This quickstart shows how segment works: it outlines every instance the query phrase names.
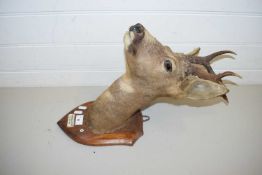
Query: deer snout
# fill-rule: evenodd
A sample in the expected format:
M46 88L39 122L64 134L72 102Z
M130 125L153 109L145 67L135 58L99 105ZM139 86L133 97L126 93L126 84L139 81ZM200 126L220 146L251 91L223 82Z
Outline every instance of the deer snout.
M135 54L139 45L143 39L145 35L146 31L146 30L142 24L138 23L134 25L132 25L129 29L129 31L125 33L124 38L125 50L133 54Z
M138 33L143 33L144 32L144 28L142 24L138 23L134 25L129 28L129 32L130 31L140 34Z

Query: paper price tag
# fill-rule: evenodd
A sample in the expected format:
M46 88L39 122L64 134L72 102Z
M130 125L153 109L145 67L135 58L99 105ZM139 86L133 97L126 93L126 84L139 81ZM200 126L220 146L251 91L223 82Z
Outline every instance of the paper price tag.
M84 111L77 110L73 112L75 113L73 114L82 114L83 112Z
M83 121L84 115L76 115L75 120L75 125L82 125L83 123Z
M86 110L87 108L87 106L79 106L78 109L82 110Z
M68 116L67 123L67 127L74 127L74 125L75 115L73 114L69 114Z

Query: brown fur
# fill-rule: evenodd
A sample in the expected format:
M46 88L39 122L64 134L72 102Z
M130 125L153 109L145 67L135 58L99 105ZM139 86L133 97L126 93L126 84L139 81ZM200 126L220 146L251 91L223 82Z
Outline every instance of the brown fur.
M141 24L137 24L136 26L140 27L141 32L132 31L128 31L124 37L126 65L126 72L118 79L101 95L97 99L89 111L89 121L91 130L96 133L103 133L110 132L123 126L130 117L138 110L147 106L154 100L159 97L186 98L197 99L206 99L224 95L228 92L227 88L222 83L221 78L229 74L218 77L216 74L208 72L206 68L210 64L204 65L193 59L199 53L200 47L194 50L188 54L174 53L168 46L164 46L145 29ZM172 64L172 71L168 72L164 66L164 60L169 60Z

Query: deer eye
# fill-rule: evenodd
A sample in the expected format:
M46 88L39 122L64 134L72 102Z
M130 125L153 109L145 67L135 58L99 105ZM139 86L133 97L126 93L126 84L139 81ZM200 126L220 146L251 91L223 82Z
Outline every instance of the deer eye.
M168 72L172 72L172 62L169 60L165 60L164 63L165 70Z

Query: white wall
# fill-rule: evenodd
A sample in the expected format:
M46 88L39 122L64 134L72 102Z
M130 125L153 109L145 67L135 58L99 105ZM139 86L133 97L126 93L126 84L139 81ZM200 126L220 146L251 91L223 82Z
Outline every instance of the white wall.
M229 79L242 84L262 84L262 0L191 0L187 1L181 0L163 0L159 1L153 0L144 1L136 0L115 0L111 1L105 0L44 0L0 0L0 86L67 86L90 85L108 85L124 71L124 62L122 38L124 33L130 25L139 22L145 25L161 42L169 45L176 51L185 52L199 46L202 48L201 55L223 49L231 49L238 53L235 60L231 59L220 60L214 64L216 71L229 70L235 71L244 76L243 81L235 78Z

